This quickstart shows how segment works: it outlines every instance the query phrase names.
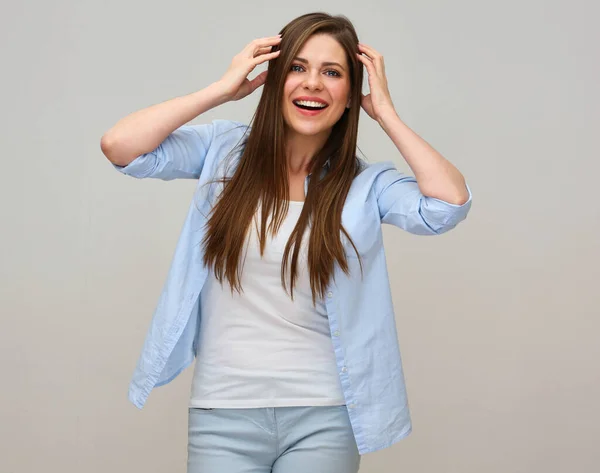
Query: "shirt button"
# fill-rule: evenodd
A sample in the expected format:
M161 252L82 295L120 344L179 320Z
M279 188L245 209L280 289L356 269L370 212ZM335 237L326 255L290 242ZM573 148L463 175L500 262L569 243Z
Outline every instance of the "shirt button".
M357 406L356 405L352 403L350 404L346 407L353 409Z
M347 368L345 365L342 369L342 372L347 372Z
M333 295L333 294L330 290L327 294L327 295L330 299Z
M340 334L340 332L339 331L335 331L334 334L334 336L338 337Z

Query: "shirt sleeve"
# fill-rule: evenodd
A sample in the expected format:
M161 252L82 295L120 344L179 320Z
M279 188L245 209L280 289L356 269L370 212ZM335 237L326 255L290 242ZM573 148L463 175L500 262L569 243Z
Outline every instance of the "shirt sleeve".
M156 178L164 180L170 180L179 178L198 179L204 165L205 159L215 135L215 121L207 124L193 125L185 125L175 130L153 151L141 155L125 166L113 164L114 168L122 173L139 179L144 178Z
M419 235L435 235L444 233L452 229L460 222L465 219L470 209L472 201L471 189L466 185L469 197L467 201L461 205L454 204L422 194L414 177L403 174L391 166L386 170L380 173L375 179L374 185L381 219L382 223L391 224L411 233Z

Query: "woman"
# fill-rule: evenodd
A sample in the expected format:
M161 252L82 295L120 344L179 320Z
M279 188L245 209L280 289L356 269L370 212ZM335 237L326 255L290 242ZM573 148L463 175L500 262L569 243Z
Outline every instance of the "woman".
M362 454L385 448L410 434L411 426L382 239L381 223L388 223L418 235L436 235L448 231L466 217L471 204L471 194L461 173L400 120L389 95L382 56L369 46L359 43L354 27L345 17L313 12L291 21L278 36L254 40L235 56L224 77L201 91L141 110L121 120L102 138L102 150L118 171L139 178L193 178L199 181L129 392L129 399L141 409L153 387L168 383L196 359L189 408L188 472L357 472ZM417 177L400 174L390 162L368 164L355 156L360 107L383 127ZM227 101L241 99L264 85L252 127L223 119L200 125L183 125L200 114ZM257 65L269 61L267 70L252 80L246 78ZM370 95L362 96L363 64L368 72Z

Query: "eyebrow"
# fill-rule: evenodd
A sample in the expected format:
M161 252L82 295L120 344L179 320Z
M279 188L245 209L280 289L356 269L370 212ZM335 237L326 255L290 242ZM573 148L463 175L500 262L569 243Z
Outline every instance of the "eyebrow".
M341 69L345 71L344 67L340 64L336 62L324 62L320 65L325 66L337 66L341 68ZM308 64L309 61L307 59L299 57L295 57L294 60L296 60L305 64Z

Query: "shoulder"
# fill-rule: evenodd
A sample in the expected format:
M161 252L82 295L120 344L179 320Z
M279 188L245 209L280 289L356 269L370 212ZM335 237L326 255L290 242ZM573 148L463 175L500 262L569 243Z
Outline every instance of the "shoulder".
M213 139L222 144L232 144L234 145L247 135L250 129L248 125L238 121L223 119L214 119L211 124L213 135Z
M359 175L364 173L366 177L367 176L376 176L388 170L392 169L396 169L395 164L391 161L387 161L372 163L370 163L361 158L357 158L360 167L360 171Z
M235 144L246 135L250 127L242 122L225 119L216 119L202 124L187 124L182 126L171 135L177 137L181 136L193 140L199 140L207 148L222 145Z
M372 163L367 162L361 158L357 158L359 162L360 169L358 174L355 179L355 184L370 190L374 187L377 193L378 193L384 188L392 182L403 176L403 174L398 171L395 164L391 161L387 161Z
M362 201L366 201L371 193L379 197L382 187L382 179L389 171L393 171L397 172L394 163L390 161L370 163L357 156L358 168L358 172L353 180L348 197Z
M214 119L204 125L192 125L200 135L205 135L210 147L209 151L207 155L203 173L205 178L211 179L217 176L223 176L231 173L230 165L235 165L241 155L249 134L250 126L244 123L235 120L223 119Z
M199 130L203 130L199 133L210 133L210 138L208 138L210 145L210 151L207 158L209 167L213 167L220 164L225 156L234 155L240 155L247 140L249 133L250 126L238 121L225 119L215 119L205 125L198 125Z
M251 127L247 124L235 120L223 119L215 119L211 122L213 126L216 133L226 133L232 131L244 132Z

